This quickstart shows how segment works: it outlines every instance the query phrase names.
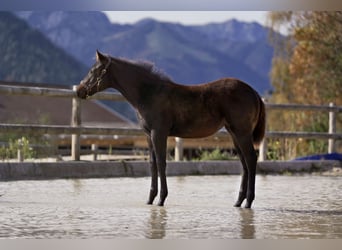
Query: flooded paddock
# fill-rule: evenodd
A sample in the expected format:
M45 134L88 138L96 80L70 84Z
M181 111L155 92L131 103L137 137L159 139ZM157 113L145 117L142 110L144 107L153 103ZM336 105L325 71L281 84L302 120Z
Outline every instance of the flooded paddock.
M202 176L168 177L169 195L165 207L145 205L149 188L150 178L123 178L29 181L0 182L0 238L62 238L66 239L81 238L127 238L131 239L144 238L170 238L175 239L202 238L206 239L241 238L261 238L265 239L282 238L342 238L342 177L308 175L294 176L257 176L256 185L256 199L252 210L233 207L237 194L241 176Z

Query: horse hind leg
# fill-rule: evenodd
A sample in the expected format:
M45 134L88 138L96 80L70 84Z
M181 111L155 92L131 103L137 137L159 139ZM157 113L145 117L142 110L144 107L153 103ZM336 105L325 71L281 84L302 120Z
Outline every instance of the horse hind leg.
M248 178L248 169L245 161L241 151L237 143L234 141L235 148L236 150L243 167L242 170L241 182L239 192L238 198L235 204L233 205L236 207L241 207L241 205L247 196Z
M150 157L150 163L151 181L151 186L149 196L147 203L148 205L152 205L154 200L158 193L158 171L156 162L156 158L152 143L150 136L147 137L149 149Z
M247 198L247 201L245 205L246 208L251 208L253 201L255 197L255 181L256 167L257 157L253 145L252 135L244 134L246 135L238 135L230 130L229 127L226 127L231 134L238 154L243 167L242 176L239 194L237 202L235 204L236 207L240 207L243 201Z
M248 173L247 174L247 192L246 196L247 200L245 206L245 208L251 208L253 202L255 197L255 178L256 172L257 156L253 146L252 134L247 136L242 136L238 138L238 143L243 157L247 166Z

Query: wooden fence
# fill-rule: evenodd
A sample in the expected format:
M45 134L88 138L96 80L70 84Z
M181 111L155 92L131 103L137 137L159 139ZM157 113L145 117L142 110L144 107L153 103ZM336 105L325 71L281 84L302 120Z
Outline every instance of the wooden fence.
M35 87L12 86L0 81L0 94L9 95L25 95L38 96L57 97L72 98L72 114L70 126L48 125L34 125L12 124L0 124L0 133L14 132L32 134L72 134L71 152L72 160L80 160L80 134L105 135L139 136L143 135L143 130L131 128L103 128L82 126L80 111L81 107L81 103L79 98L77 98L74 85L73 90L69 89L60 89ZM328 133L309 132L289 132L283 131L279 132L271 131L267 131L264 139L260 146L259 160L262 161L266 159L267 143L267 138L304 138L327 139L329 142L328 153L335 152L335 140L342 140L342 133L336 133L336 113L342 111L342 106L335 106L331 103L328 105L308 105L286 104L270 104L266 103L267 110L275 109L286 110L309 110L329 112L329 129ZM119 93L99 92L89 99L119 101L126 101ZM175 160L182 160L183 152L183 142L181 138L176 138L175 143ZM214 137L227 136L227 132L219 131Z

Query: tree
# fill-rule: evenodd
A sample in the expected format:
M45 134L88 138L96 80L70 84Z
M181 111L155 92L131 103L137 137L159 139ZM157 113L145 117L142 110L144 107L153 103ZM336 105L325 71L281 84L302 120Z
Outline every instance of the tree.
M274 88L274 92L270 98L271 102L280 103L321 104L326 104L332 102L338 105L342 104L341 92L342 88L342 11L329 12L323 11L309 11L293 12L290 11L286 12L270 12L268 16L268 20L274 31L285 30L287 34L286 38L279 38L275 32L271 34L271 40L274 46L275 52L272 64L271 77L271 81ZM271 130L293 130L327 132L328 128L327 121L327 114L318 114L310 112L295 113L291 112L274 113L269 115ZM306 154L326 152L326 142L319 142L311 140L301 141L297 140L287 145L288 153L287 158L292 157L298 154ZM338 116L338 123L341 124L341 116Z

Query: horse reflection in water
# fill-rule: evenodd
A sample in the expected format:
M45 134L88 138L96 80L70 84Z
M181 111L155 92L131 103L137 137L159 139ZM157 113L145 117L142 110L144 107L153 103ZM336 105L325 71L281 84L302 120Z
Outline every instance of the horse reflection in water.
M104 55L96 51L96 62L77 88L77 96L84 99L107 88L117 89L137 111L141 126L147 136L150 153L151 171L151 187L147 203L152 204L158 193L158 174L160 179L160 197L158 205L163 206L168 193L166 174L166 149L168 136L175 136L185 138L197 138L210 136L223 127L230 133L243 167L242 176L239 194L235 206L240 207L246 198L245 208L250 208L255 196L255 179L257 158L253 144L258 144L263 138L265 131L265 107L261 98L249 85L237 79L229 78L220 79L209 83L188 86L175 83L168 77L156 71L152 64L132 61Z
M244 239L255 239L255 232L254 211L252 210L247 210L241 209L239 212L240 217L241 233L241 238Z
M148 229L146 232L146 238L151 239L163 239L166 235L166 226L168 218L166 209L163 207L157 208L159 207L151 207L151 212L150 217L148 221Z

